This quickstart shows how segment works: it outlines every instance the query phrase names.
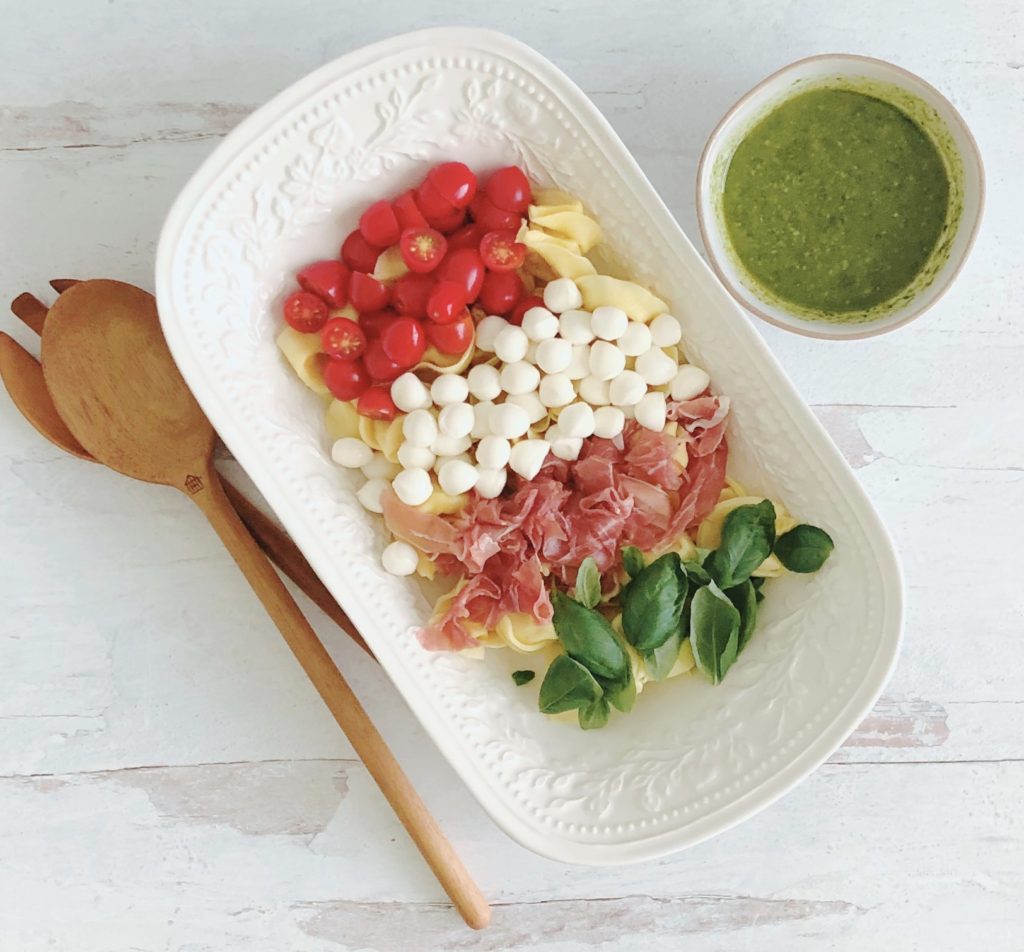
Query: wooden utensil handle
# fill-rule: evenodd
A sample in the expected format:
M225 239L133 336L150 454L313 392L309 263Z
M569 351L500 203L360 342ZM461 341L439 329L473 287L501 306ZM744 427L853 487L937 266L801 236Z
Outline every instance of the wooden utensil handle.
M281 632L292 651L445 890L468 925L476 929L486 927L490 918L490 907L411 784L367 714L269 562L239 518L212 467L204 467L198 476L189 476L183 488L209 520Z

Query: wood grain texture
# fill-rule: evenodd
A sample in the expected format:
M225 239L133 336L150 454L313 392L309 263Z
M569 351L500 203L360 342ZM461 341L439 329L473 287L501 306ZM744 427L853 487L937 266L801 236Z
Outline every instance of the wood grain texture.
M336 658L428 803L497 904L494 925L479 937L462 930L397 824L227 557L186 501L85 465L47 447L12 409L0 403L0 589L6 610L0 632L0 825L0 905L10 945L20 950L295 950L516 949L567 952L603 947L705 950L1020 950L1024 864L1018 808L1024 793L1024 569L1016 527L1024 523L1024 338L1019 111L1024 95L1024 53L1017 0L972 5L876 0L840 7L808 1L685 5L649 0L621 9L579 2L471 8L445 0L427 6L392 0L355 8L313 0L258 10L241 2L89 7L63 3L56 11L3 0L6 78L0 89L0 254L7 298L56 274L114 275L149 287L158 226L173 197L208 151L247 111L306 72L358 45L411 28L466 21L505 30L539 47L591 95L627 143L686 231L696 236L692 188L702 141L734 99L768 73L805 54L841 50L888 58L918 72L954 100L980 142L990 195L977 245L952 291L913 327L867 343L826 345L759 328L844 452L896 538L907 579L907 624L901 662L878 707L829 764L767 812L708 843L662 862L614 870L562 868L521 851L496 830L447 768L376 665L352 644L339 644ZM237 810L219 796L231 784L241 790ZM316 626L330 624L309 601L299 599ZM3 328L25 343L31 336L13 322ZM300 809L285 790L307 791Z

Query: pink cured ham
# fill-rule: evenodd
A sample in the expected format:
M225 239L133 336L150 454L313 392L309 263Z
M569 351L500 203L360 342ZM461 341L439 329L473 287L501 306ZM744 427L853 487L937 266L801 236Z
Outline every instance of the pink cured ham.
M729 407L728 398L707 395L683 402L669 402L667 409L667 419L679 422L684 430L690 456L704 456L715 452L723 440Z

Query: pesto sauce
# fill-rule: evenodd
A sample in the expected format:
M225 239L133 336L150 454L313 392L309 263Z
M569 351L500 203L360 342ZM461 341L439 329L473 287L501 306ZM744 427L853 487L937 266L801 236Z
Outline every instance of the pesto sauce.
M926 133L900 109L873 96L842 89L816 89L798 95L778 106L750 130L734 153L725 178L722 213L731 245L751 277L778 299L834 319L877 306L910 285L928 261L942 233L949 203L950 181L941 153Z

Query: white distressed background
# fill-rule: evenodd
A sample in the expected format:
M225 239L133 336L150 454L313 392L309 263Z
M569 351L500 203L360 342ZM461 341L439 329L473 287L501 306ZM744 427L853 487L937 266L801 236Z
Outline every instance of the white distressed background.
M467 22L505 30L537 46L580 84L607 115L692 237L695 164L706 135L736 97L772 70L809 53L849 50L893 60L921 74L950 96L978 137L988 171L988 203L980 239L953 290L916 326L871 342L827 345L760 328L853 465L895 536L906 570L908 618L901 664L877 709L830 762L775 807L717 839L662 862L605 871L556 866L518 848L493 827L428 743L380 671L353 647L339 659L496 908L492 929L476 936L462 926L215 538L183 498L60 455L0 400L0 949L7 952L453 950L923 950L1024 949L1024 567L1020 553L1024 511L1024 238L1024 8L1019 0L848 3L766 2L495 3L305 0L288 4L0 1L0 274L7 299L54 276L114 276L149 286L159 223L178 189L219 139L251 109L309 70L361 44L416 27ZM0 323L29 343L13 318Z

